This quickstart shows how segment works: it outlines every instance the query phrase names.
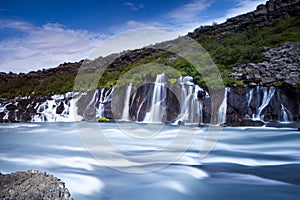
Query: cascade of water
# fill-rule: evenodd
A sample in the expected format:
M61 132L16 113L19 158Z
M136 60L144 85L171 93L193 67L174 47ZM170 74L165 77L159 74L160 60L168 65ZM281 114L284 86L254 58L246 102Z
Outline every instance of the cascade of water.
M191 108L193 108L193 110L191 110L191 114L192 113L196 114L191 116L194 117L189 121L192 123L203 123L202 108L203 110L203 101L199 100L198 98L198 94L201 90L202 91L204 90L197 85L195 85L195 89L192 101Z
M284 122L289 122L292 117L289 116L293 116L292 115L288 109L282 104L281 105L281 120L279 121Z
M249 107L253 97L254 88L252 88L249 90L248 91L246 94L247 103L248 107Z
M51 100L47 100L41 104L37 104L35 107L36 111L37 109L37 114L32 117L31 121L34 122L43 122L48 121L46 122L66 121L74 121L73 114L71 117L70 112L70 107L72 100L72 98L67 105L66 100L67 98L71 98L73 97L73 92L69 92L63 95L55 95L51 96ZM61 114L57 114L57 113L56 109L62 104L63 105L63 109L64 109Z
M97 105L99 101L99 90L97 89L95 89L92 100L89 103L86 107L83 116L84 114L84 118L87 118L86 113L89 113L90 110L94 110L95 108L96 112L96 117L97 115L97 111L98 113L97 106Z
M130 96L132 89L132 83L129 83L126 87L126 93L124 99L124 106L121 119L123 121L129 121L130 119L129 107L130 105Z
M187 94L182 95L187 97L184 99L183 100L183 105L181 107L181 111L179 116L179 120L185 122L189 122L190 116L191 116L190 113L190 107L192 103L193 91L193 87L189 87L189 89L187 93ZM186 90L181 91L184 92L186 92ZM184 84L182 87L184 88Z
M230 93L230 88L225 88L224 98L219 108L218 113L218 123L221 124L226 122L226 118L227 104L227 95L229 91Z
M51 122L55 122L56 116L56 107L55 100L46 100L46 101L39 105L37 109L37 115L34 115L34 117L32 119L33 122L46 122L44 121Z
M281 106L281 110L282 120L280 121L287 122L288 122L288 116L286 110L286 109L283 105L282 103Z
M0 102L0 113L5 111L5 105L7 104L3 103Z
M181 85L181 100L180 98L181 109L177 119L174 123L174 124L178 124L180 122L188 123L189 124L202 122L202 105L198 99L198 93L199 91L203 91L203 89L193 83L193 78L189 76L185 77L180 77L177 82L177 83ZM188 90L185 88L188 87Z
M158 74L156 77L156 82L155 80L154 86L153 93L150 106L150 111L146 113L145 117L143 121L144 122L149 123L153 122L157 123L161 123L164 112L162 105L165 102L166 98L167 91L165 86L166 82L166 78L165 74Z
M203 101L200 100L199 103L199 122L200 124L203 123Z
M111 102L112 98L113 90L114 92L114 87L111 87L110 89L105 92L105 89L103 88L101 89L100 96L95 105L96 113L96 118L98 118L105 117L104 113L105 109L105 106L104 105L109 102ZM97 107L96 104L99 104Z
M146 96L141 103L138 108L136 112L136 122L139 122L139 118L140 112L143 106L147 99L147 96Z
M100 105L96 106L95 104L96 110L96 118L99 118L104 117L104 104L103 104L105 92L104 94L105 90L105 88L101 88L100 92L100 96L98 102L96 102Z
M263 120L263 117L262 112L269 104L274 95L275 91L275 88L274 87L270 87L269 89L265 87L262 88L263 92L263 96L261 105L257 108L257 111L255 117L254 115L254 120Z

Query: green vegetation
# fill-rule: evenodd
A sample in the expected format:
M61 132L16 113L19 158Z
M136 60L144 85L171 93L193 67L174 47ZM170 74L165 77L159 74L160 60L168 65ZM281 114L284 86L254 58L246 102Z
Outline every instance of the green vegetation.
M104 117L97 118L97 121L100 122L107 122L111 121L107 118L105 117Z
M295 88L296 88L300 89L300 82L299 80L296 84Z
M300 42L300 18L287 16L273 26L260 28L253 25L238 33L234 32L223 33L222 35L212 34L202 34L196 39L204 48L208 53L203 55L204 63L207 55L210 55L218 68L225 85L232 86L248 86L242 82L237 82L229 79L228 76L233 66L235 66L241 63L258 62L262 60L263 56L262 47L275 47L285 42ZM144 80L150 81L154 81L157 73L167 72L169 81L174 84L180 75L184 76L188 75L194 78L195 83L203 87L207 85L211 87L217 87L218 74L211 70L211 77L203 76L202 78L201 74L208 74L212 68L208 62L205 66L192 66L188 61L181 57L170 59L175 56L173 53L165 52L166 53L154 54L137 59L135 62L128 63L128 65L116 70L105 71L98 82L93 85L89 85L90 80L95 78L95 74L87 74L79 80L83 90L93 87L103 87L107 88L113 85L119 87L127 83L132 82L136 85L143 83ZM45 71L37 73L35 76L29 78L25 75L20 75L17 77L5 79L0 78L0 98L12 98L19 95L34 96L42 96L68 92L73 90L75 75L71 73L50 73L45 72L43 78L39 75ZM282 83L274 83L275 86L280 86ZM300 83L296 85L299 87Z
M204 34L200 36L197 40L209 53L217 65L226 85L232 85L232 81L231 83L230 80L226 79L233 66L235 66L241 63L258 62L262 61L263 55L262 47L275 47L286 42L300 42L300 17L294 17L286 16L286 17L273 26L260 28L253 25L244 30L243 32L237 33L230 32L225 35L222 35L222 39L220 39L220 35L208 35Z
M203 47L216 64L218 68L225 85L230 86L241 86L245 87L248 85L240 81L235 81L228 78L232 68L240 63L259 62L263 60L263 51L262 47L275 47L285 42L300 42L300 17L293 17L287 16L274 26L260 28L254 25L249 27L243 31L238 33L233 32L229 32L221 37L220 35L202 34L196 39ZM178 57L177 59L170 61L167 59L173 54L169 53L165 53L163 54L158 54L146 57L125 67L119 71L109 72L105 72L99 82L98 87L107 87L113 85L117 86L117 87L130 82L137 83L141 83L141 78L150 78L154 82L156 73L161 73L158 66L167 65L176 70L177 74L172 72L169 78L173 83L180 75L185 76L192 76L197 84L203 87L208 85L212 88L217 86L217 82L213 82L218 79L218 74L215 72L208 73L212 67L208 65L204 66L199 66L198 70L182 57ZM201 74L207 74L210 73L210 77L202 77ZM163 68L168 75L171 72ZM151 71L147 76L144 71L148 72ZM200 61L200 63L204 63L205 61ZM205 56L202 57L206 60ZM130 76L127 75L128 72Z
M67 74L65 75L55 76L55 75L44 78L41 82L38 77L28 79L27 77L20 77L12 79L7 80L0 80L0 97L5 98L12 98L20 95L23 96L42 96L65 93L73 90L73 86L75 77L73 74Z
M272 85L276 87L278 87L282 86L283 83L280 81L275 81L277 82L273 82Z

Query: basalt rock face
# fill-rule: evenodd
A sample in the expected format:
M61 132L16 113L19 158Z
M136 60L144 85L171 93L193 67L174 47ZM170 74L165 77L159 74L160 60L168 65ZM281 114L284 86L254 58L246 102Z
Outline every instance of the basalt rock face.
M144 120L147 113L151 111L152 106L151 103L154 97L153 95L155 84L153 84L149 83L141 86L134 91L130 99L130 110L129 110L131 118L134 121L142 121ZM178 116L180 112L179 95L178 96L179 90L179 88L174 85L172 86L168 85L170 86L166 86L166 90L165 99L161 99L163 100L155 106L161 107L163 112L162 115L161 120L166 123L172 123Z
M298 83L300 83L300 43L293 43L289 42L282 45L276 48L265 48L264 57L263 62L257 63L240 64L232 69L231 78L237 80L241 80L246 83L253 86L256 85L266 85L271 84L275 82L280 85L294 86Z
M198 38L202 34L219 34L221 40L222 35L230 31L239 32L246 29L249 25L254 25L259 27L270 26L276 23L281 19L288 14L288 15L293 16L299 16L300 10L300 0L269 0L265 5L261 5L257 6L256 10L239 16L228 19L227 21L223 23L218 25L208 26L203 26L197 29L193 33L189 33L188 36L194 38L194 39Z
M288 88L284 88L266 87L258 86L256 87L251 87L247 88L241 87L230 88L227 99L227 104L226 123L229 125L253 125L252 121L277 122L300 122L300 89Z
M175 84L166 83L148 83L131 90L123 88L98 89L90 92L79 95L73 94L68 94L57 96L53 96L43 99L27 99L6 103L5 106L0 108L0 122L35 122L76 121L81 120L94 121L98 118L103 117L118 121L130 121L150 123L196 124L207 123L225 123L232 126L247 125L261 125L267 122L300 122L300 89L288 87L268 87L264 86L238 87L227 88L223 91L218 92L218 95L210 96L208 92L196 85L191 85L192 82L183 82ZM80 118L75 118L76 114Z
M47 199L66 200L72 200L71 196L68 190L64 185L66 184L59 179L51 175L33 170L30 170L26 172L18 172L10 174L0 174L0 195L1 199L6 200L32 199L39 200Z

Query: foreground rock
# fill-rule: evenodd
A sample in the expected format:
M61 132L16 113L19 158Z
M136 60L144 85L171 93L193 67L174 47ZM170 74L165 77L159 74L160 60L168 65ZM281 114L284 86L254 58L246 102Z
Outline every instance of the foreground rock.
M30 170L26 172L18 172L10 174L0 174L0 198L4 200L12 200L31 199L40 200L45 199L49 200L53 199L58 200L72 200L71 196L68 190L65 186L65 183L59 179L51 175L33 170Z

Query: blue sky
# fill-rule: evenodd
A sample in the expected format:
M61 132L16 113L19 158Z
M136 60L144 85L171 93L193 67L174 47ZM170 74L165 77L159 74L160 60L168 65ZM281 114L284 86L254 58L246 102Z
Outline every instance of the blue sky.
M117 52L126 49L132 49L162 41L175 38L179 35L184 35L193 30L201 25L210 25L214 22L220 23L231 17L251 11L255 9L257 5L264 4L267 0L174 0L170 1L140 0L80 0L76 1L68 0L1 0L0 5L0 71L26 72L44 68L55 67L64 62L72 62L87 58L95 48L104 43L105 48L115 36L132 29L141 30L145 27L157 27L149 32L145 31L132 37L125 39L126 43L115 42L111 43L112 48L101 53L103 56L113 52Z

